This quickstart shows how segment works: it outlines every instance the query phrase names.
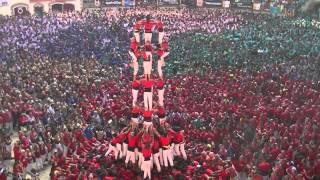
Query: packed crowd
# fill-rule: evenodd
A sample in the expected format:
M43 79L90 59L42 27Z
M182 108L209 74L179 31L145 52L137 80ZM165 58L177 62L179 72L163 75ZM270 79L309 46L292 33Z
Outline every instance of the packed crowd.
M247 13L222 10L166 10L157 10L153 15L163 20L170 39L170 54L165 62L166 86L165 100L167 120L171 125L185 129L187 160L177 157L173 167L164 169L159 173L154 169L152 173L153 179L202 179L215 178L260 179L268 177L272 179L316 179L320 177L319 126L320 93L319 74L319 31L314 28L301 28L293 25L280 23L285 19L275 19L265 15L253 16ZM1 167L7 168L8 162L11 158L10 149L13 149L14 165L12 175L18 177L28 174L33 176L47 164L52 164L51 178L56 179L64 177L76 178L83 177L101 177L107 179L120 176L125 179L142 179L139 169L134 166L127 169L122 161L114 160L113 156L104 156L114 135L127 125L131 115L131 75L128 56L129 37L134 19L150 12L137 10L63 14L49 16L39 19L32 17L21 18L9 17L1 17L1 55L0 104L1 110L0 123L7 135L12 129L12 125L19 130L19 141L11 143L10 136L1 135ZM4 176L5 168L1 168L0 174ZM138 102L142 102L142 96L140 92Z

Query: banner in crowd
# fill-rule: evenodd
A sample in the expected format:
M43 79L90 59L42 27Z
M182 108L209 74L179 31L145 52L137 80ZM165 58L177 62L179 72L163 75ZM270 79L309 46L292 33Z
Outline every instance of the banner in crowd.
M122 0L106 0L105 3L105 5L121 5L122 4ZM126 3L126 2L125 1L125 3Z
M7 6L8 4L8 0L0 0L0 7L3 6Z
M30 3L34 3L47 2L53 3L58 2L64 3L68 1L69 0L30 0Z
M222 0L206 0L205 3L207 5L221 6L222 4Z

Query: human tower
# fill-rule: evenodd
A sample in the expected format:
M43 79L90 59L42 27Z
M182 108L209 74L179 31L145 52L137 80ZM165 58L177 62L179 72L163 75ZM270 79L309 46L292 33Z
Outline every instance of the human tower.
M155 167L158 172L171 166L172 168L175 155L188 159L185 150L185 140L182 127L171 127L166 118L164 103L165 81L163 77L162 68L165 64L164 58L169 54L168 38L165 37L163 21L159 20L153 20L149 14L145 19L137 20L134 24L134 34L131 40L129 53L132 60L133 73L132 90L133 97L132 104L131 123L118 134L113 137L106 155L114 151L115 159L124 158L127 168L138 166L143 172L144 179L151 178L152 168ZM152 66L157 56L157 63L158 79L152 79ZM143 78L139 80L138 77L140 59L142 59L143 74ZM138 99L139 91L143 91L143 107L138 105ZM153 101L154 89L157 89L158 102ZM156 33L158 36L156 42L152 42L152 37ZM158 109L154 108L155 103Z

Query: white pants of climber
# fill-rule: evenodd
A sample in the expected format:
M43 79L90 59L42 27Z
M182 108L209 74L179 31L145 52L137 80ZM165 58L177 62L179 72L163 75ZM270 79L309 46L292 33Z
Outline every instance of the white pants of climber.
M181 143L179 144L175 144L174 146L174 150L177 156L182 156L183 158L184 159L185 159L186 161L187 157L185 150L185 143Z
M139 159L139 153L138 148L135 148L134 150L135 160L138 161Z
M138 70L139 66L137 58L133 52L129 51L130 56L132 57L133 71L134 76L136 76L138 74Z
M147 130L152 124L152 122L148 122L144 121L143 124Z
M159 155L160 165L163 166L164 166L163 153L163 149L161 148L159 148Z
M170 146L170 153L172 157L173 162L174 160L174 156L176 156L174 149L174 144L173 142Z
M128 164L129 162L129 161L134 164L135 162L135 153L132 151L130 151L128 150L126 155L125 164Z
M134 32L134 36L136 41L139 43L140 43L140 31L136 32Z
M153 154L153 162L156 166L158 172L161 172L161 168L159 159L160 155L160 152Z
M164 32L159 32L158 35L158 43L161 44L164 36Z
M153 61L152 56L152 52L146 52L146 55L149 59L150 57L149 61L144 60L143 62L144 74L149 74L150 76L152 69L152 59Z
M152 110L152 102L153 104L152 95L152 91L150 92L144 92L144 108L147 109Z
M159 106L163 107L164 105L164 88L160 90L158 90L158 100Z
M118 157L119 152L117 148L114 146L110 144L108 150L105 154L105 156L109 155L110 153L114 152L115 159L119 158Z
M140 152L138 152L138 165L142 170L142 164L144 160L143 154Z
M162 77L163 76L162 67L165 65L164 58L169 55L169 52L164 53L160 58L159 58L157 66L158 73L159 77Z
M146 160L148 161L143 161L141 167L141 169L144 173L144 179L148 178L151 179L151 160Z
M117 142L116 147L117 151L119 155L120 160L123 156L122 148L122 144L118 143ZM117 160L117 157L116 158Z
M128 149L128 144L126 143L122 143L122 148L123 146L122 153L123 157L127 157L126 156Z
M164 166L167 167L168 167L168 161L171 167L173 166L172 151L169 149L165 150L163 150L163 156Z
M145 44L147 42L151 42L152 38L152 33L144 33L145 39Z
M133 106L136 106L138 95L138 90L132 89L133 101Z

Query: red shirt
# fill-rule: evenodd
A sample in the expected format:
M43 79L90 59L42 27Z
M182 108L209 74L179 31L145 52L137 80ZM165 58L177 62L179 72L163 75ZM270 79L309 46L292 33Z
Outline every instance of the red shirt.
M132 52L136 52L138 48L138 43L136 41L132 41L130 44L130 49Z
M152 45L150 44L145 44L145 48L144 46L146 52L151 52L152 50Z
M164 26L162 21L160 21L156 24L156 28L157 28L159 32L163 32L163 28Z
M144 21L144 28L146 33L151 33L152 29L154 26L155 25L153 21L149 20L145 20L147 21Z
M144 88L152 88L153 84L153 82L151 81L143 81L143 84Z
M142 151L143 157L146 158L150 158L152 153L151 149L145 148L143 148Z
M152 148L154 152L158 152L160 147L160 143L158 138L155 138L153 143Z
M140 30L141 29L141 25L142 25L140 21L138 21L134 23L134 30Z
M139 138L139 134L132 136L130 132L128 135L128 147L134 148L137 144Z
M157 54L160 58L161 57L165 54L165 51L161 49L157 50Z
M260 170L264 172L269 172L271 168L271 165L267 162L261 162L261 164L260 162L258 166L259 170Z
M138 81L137 82L136 80L132 82L132 88L134 89L138 89L140 85Z
M176 143L180 143L184 141L184 136L182 132L179 132L175 134L174 138L174 142Z
M164 41L163 41L161 45L161 48L166 51L169 49L169 45L168 42Z
M143 53L142 51L140 55L143 56L144 61L150 61L150 58L152 58L148 55L147 55L146 51L143 51Z
M160 139L160 143L162 147L167 146L169 146L170 142L170 138L168 136L166 137L162 136L158 139Z
M117 145L115 144L120 143L120 139L117 135L116 137L113 137L111 143L113 145Z

